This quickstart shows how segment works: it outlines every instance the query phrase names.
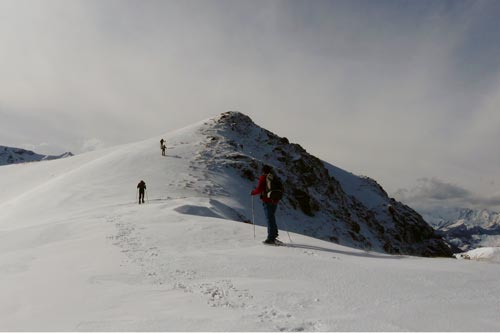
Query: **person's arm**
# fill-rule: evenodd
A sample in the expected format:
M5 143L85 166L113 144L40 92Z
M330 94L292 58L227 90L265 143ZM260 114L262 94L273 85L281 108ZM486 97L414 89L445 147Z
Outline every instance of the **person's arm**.
M257 186L251 193L251 195L256 195L261 193L265 191L266 181L266 177L267 176L264 175L260 176L259 181Z

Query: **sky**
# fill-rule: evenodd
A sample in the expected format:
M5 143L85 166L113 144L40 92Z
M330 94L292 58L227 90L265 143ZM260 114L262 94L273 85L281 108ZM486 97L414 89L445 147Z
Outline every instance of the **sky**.
M500 210L500 157L497 146L500 139L500 46L500 2L494 0L460 1L350 0L342 1L218 0L180 1L48 0L44 1L0 0L0 144L31 149L40 153L57 154L67 151L77 153L150 138L231 110L243 111L261 126L302 146L315 156L354 173L374 178L391 194L411 204L429 196L439 202Z

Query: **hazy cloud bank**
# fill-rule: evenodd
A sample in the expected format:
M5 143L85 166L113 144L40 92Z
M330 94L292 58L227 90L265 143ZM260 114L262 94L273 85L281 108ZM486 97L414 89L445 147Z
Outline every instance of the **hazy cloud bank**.
M415 180L422 177L444 179L487 196L499 192L500 155L496 153L500 135L500 43L500 1L398 1L372 0L303 1L299 0L247 1L224 0L180 1L84 0L2 0L0 6L0 144L17 145L46 143L44 153L81 152L95 147L89 139L103 147L149 138L230 110L238 110L249 115L260 125L301 145L315 155L347 170L375 178L391 193L400 188L411 188Z
M401 189L395 192L395 197L404 202L417 209L426 210L430 210L434 208L449 208L451 207L466 208L489 209L500 210L500 195L487 196L476 193L455 184L448 183L444 181L434 178L430 179L426 178L422 178L417 180L417 185L410 189Z

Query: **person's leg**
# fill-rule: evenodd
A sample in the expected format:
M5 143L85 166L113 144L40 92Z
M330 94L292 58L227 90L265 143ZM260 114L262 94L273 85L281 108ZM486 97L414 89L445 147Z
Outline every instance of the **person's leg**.
M268 234L267 239L270 240L275 240L278 234L277 224L276 223L275 214L277 206L269 203L264 202L263 205L266 218L268 226Z
M271 227L270 234L272 237L272 239L276 239L278 235L278 229L276 221L275 214L277 209L277 205L271 204L269 204L269 223Z

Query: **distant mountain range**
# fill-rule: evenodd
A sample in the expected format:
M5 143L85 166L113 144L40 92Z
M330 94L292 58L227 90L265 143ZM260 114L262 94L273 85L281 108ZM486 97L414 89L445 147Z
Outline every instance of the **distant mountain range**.
M478 210L459 208L443 208L431 211L421 212L424 219L436 229L438 234L442 235L449 244L455 247L454 251L468 251L480 247L500 247L500 213L485 209Z
M48 155L38 154L32 151L14 147L0 146L0 165L6 165L22 163L31 162L35 162L45 160L51 160L69 157L74 155L70 152L59 155Z

